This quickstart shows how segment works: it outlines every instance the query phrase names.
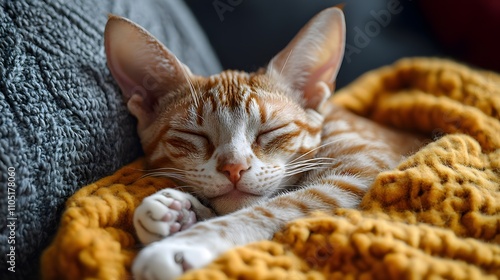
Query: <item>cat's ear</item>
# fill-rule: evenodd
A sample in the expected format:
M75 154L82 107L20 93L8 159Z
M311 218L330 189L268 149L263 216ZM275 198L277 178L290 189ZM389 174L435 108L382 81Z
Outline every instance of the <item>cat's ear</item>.
M110 15L105 28L105 47L108 66L113 76L119 85L126 101L128 109L138 120L138 129L142 130L149 126L156 117L155 108L159 98L175 90L186 83L191 73L187 66L183 64L161 43L143 28L132 22L122 17Z
M334 7L322 11L307 23L284 49L272 59L267 69L267 73L271 75L279 75L284 81L303 94L304 104L306 108L317 109L321 104L325 100L329 97L334 87L334 82L342 61L343 57L345 42L345 22L343 13L338 7Z

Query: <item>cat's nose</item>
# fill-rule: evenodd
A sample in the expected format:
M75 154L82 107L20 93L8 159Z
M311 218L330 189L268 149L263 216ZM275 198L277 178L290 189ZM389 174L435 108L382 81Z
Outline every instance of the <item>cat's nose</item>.
M234 184L236 184L240 179L242 175L242 173L250 168L247 164L238 163L236 164L225 164L221 166L220 171Z

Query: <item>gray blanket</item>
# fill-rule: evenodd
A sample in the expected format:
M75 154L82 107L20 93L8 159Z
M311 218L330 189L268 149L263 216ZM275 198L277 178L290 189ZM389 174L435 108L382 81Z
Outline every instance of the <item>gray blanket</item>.
M113 172L120 167L141 155L140 145L135 130L135 121L127 112L118 89L106 66L103 44L103 32L108 13L123 15L142 25L168 46L171 50L197 74L210 74L220 71L220 66L200 29L182 2L175 0L120 1L104 0L46 1L34 0L2 1L0 3L0 212L2 218L0 224L0 279L23 279L31 276L38 265L41 252L48 244L56 229L64 201L79 188Z

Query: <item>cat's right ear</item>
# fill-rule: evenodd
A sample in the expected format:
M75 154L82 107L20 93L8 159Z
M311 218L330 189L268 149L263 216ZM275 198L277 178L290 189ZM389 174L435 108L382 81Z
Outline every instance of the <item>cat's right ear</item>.
M162 96L177 89L185 83L191 74L190 70L183 64L161 43L152 35L141 27L127 19L110 14L105 28L104 39L108 66L113 76L119 85L126 101L128 109L138 119L138 130L140 131L148 127L156 117L155 107Z
M277 75L294 89L302 94L303 105L307 108L318 109L320 106L329 96L334 87L334 82L342 61L345 43L345 22L343 13L341 9L337 7L333 7L322 11L307 23L286 47L270 61L267 71L270 75Z

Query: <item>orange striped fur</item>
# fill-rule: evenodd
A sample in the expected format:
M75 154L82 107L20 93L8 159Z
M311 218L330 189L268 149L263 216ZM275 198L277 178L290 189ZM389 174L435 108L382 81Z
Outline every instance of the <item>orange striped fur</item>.
M172 279L189 269L202 266L232 247L263 239L269 239L289 221L319 210L329 212L339 207L356 208L379 172L395 167L403 159L419 146L415 137L388 129L324 101L329 97L343 54L345 25L342 12L336 7L322 12L309 22L283 51L273 58L267 68L255 73L227 71L208 77L196 76L171 53L143 29L122 18L111 17L105 30L106 48L110 70L121 87L130 111L138 120L138 130L152 176L166 176L178 182L179 190L164 190L145 199L135 212L134 223L139 239L148 246L140 253L132 269L137 279Z

